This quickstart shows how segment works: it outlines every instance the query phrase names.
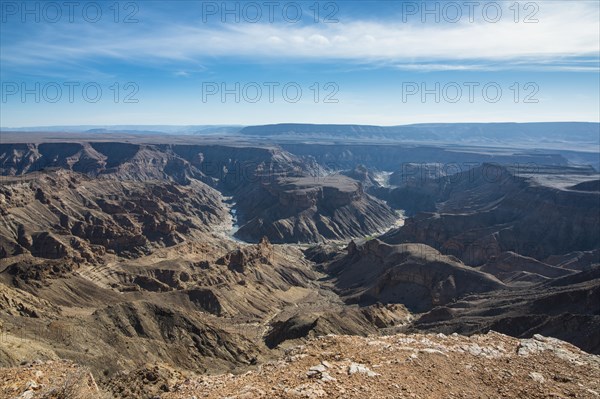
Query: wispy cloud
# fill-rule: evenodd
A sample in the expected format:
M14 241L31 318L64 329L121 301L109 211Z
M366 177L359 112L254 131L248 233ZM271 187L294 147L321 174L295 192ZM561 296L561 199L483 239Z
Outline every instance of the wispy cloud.
M106 59L137 63L197 63L212 57L239 57L251 60L281 60L342 61L391 65L408 69L424 68L430 70L510 69L544 65L546 69L581 71L598 71L600 17L597 2L543 2L538 23L514 23L510 17L494 23L422 24L418 23L380 22L354 20L346 23L301 25L287 24L223 24L215 26L163 23L150 30L119 26L110 31L91 25L80 27L75 35L72 27L50 31L41 31L33 37L24 37L10 43L3 42L2 60L5 67L68 65Z

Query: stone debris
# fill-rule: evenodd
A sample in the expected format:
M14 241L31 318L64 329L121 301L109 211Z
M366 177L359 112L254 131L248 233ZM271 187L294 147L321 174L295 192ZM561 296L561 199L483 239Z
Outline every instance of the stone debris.
M311 384L302 384L290 389L286 389L285 392L293 397L310 398L310 399L314 398L318 398L327 397L327 393L322 389L318 387Z
M600 392L600 356L590 355L564 342L539 336L521 340L493 332L483 335L467 337L454 334L401 334L372 337L333 335L310 339L303 345L286 349L283 362L272 368L263 367L258 372L243 374L229 378L222 376L211 376L184 381L171 392L165 394L162 399L188 399L193 395L205 398L223 398L242 391L243 387L249 385L264 390L269 398L324 398L355 399L376 398L381 399L416 398L445 399L449 398L496 397L508 398L597 397L593 392Z
M444 356L448 356L444 352L438 349L427 348L419 350L420 353L436 354Z
M320 365L314 366L310 368L310 371L313 371L321 373L327 370L327 367L321 364Z
M378 376L380 374L375 373L365 366L361 364L353 363L348 367L348 374L351 375L358 373L366 374L367 376L372 377Z
M333 377L326 372L323 372L321 375L321 380L326 382L330 382L337 381L337 379Z
M26 391L17 398L19 399L33 399L35 394L32 390L28 390Z
M325 361L320 364L316 366L312 366L306 374L310 378L314 378L319 379L326 382L336 381L337 380L326 371L333 366L328 362Z
M540 383L544 383L545 382L545 378L544 377L541 373L535 372L531 372L529 375L533 380Z
M520 342L517 352L518 355L526 357L546 351L551 352L556 356L564 360L574 363L578 365L582 365L578 358L577 353L581 351L574 346L557 339L549 337L546 337L536 334L530 339L525 339Z
M63 360L57 361L45 361L38 360L26 363L22 367L8 368L0 368L0 398L15 399L51 399L66 398L67 392L70 398L101 399L108 398L98 387L93 376L84 368L72 362Z
M154 396L161 399L244 399L330 398L347 399L394 399L415 398L419 399L500 398L594 398L600 396L600 356L588 354L571 345L558 340L537 336L530 339L518 339L491 332L487 334L468 337L456 335L421 334L368 337L333 335L310 339L303 345L287 348L283 357L233 374L209 375L190 375L166 374L164 370L147 367L145 372L130 372L123 382L130 388L139 382L135 378L155 379L151 372L169 376L168 390ZM59 361L51 363L38 362L11 369L0 369L0 397L14 399L38 399L50 383L57 384L78 367L72 363ZM93 379L86 384L91 389L85 399L105 399L97 394ZM100 389L106 388L101 379ZM136 394L127 397L143 398Z
M330 364L328 361L324 360L320 363L324 366L329 369L330 368L332 368L331 362Z

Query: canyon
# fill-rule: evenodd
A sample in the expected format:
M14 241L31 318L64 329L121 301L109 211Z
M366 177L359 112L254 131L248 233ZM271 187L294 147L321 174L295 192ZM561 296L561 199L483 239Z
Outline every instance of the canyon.
M370 141L393 133L379 129L340 129L365 141L340 143L334 133L312 143L317 128L278 127L242 129L236 137L174 136L170 143L150 135L90 134L96 139L60 139L13 133L0 144L0 372L4 381L0 392L7 397L51 397L52 381L77 374L84 397L148 398L215 397L367 397L377 391L392 397L464 397L465 391L484 390L488 396L521 397L524 392L537 392L533 398L575 394L584 397L599 394L600 344L600 176L588 154L513 148L380 143ZM448 385L457 370L468 375L468 386ZM433 390L425 392L420 375L432 368ZM492 369L490 385L480 384L486 369ZM508 373L521 383L522 391L509 384ZM394 375L407 377L393 389ZM306 132L294 141L287 131ZM440 127L419 127L435 134Z

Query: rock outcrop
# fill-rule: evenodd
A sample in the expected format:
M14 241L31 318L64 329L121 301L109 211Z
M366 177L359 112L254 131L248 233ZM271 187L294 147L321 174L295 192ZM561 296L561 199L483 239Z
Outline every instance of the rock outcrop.
M561 179L569 181L573 178L585 179L588 175L579 169L539 168L536 174L528 174L496 165L485 165L470 171L447 178L422 181L418 184L398 189L398 195L402 195L406 189L408 201L402 205L410 207L413 201L428 205L426 211L406 220L403 227L383 237L385 241L392 244L418 242L432 246L443 253L456 256L469 265L481 265L507 251L541 260L554 255L559 255L577 251L588 251L598 249L600 244L600 193L570 190L559 183ZM422 207L407 210L423 211Z
M0 225L1 241L4 257L25 253L29 253L35 257L50 259L72 258L77 262L92 262L107 251L124 256L138 256L148 252L154 247L175 245L194 235L211 231L211 227L223 223L227 217L220 193L200 182L194 181L186 186L177 185L167 181L140 182L96 179L77 173L63 170L48 172L35 172L22 177L5 178L0 191L2 198L0 208L4 222Z
M388 245L376 239L358 245L353 242L348 246L346 254L342 254L324 265L325 270L334 277L334 284L339 293L349 303L371 304L376 302L405 304L411 311L422 312L436 306L447 304L467 294L478 292L487 292L501 289L505 286L494 277L466 266L455 258L444 256L433 248L420 244Z
M198 145L142 144L122 142L84 142L50 143L0 144L0 176L17 176L37 171L53 168L65 169L95 177L99 176L136 181L168 180L187 185L191 180L196 179L231 190L250 182L256 182L256 176L260 173L262 177L268 179L281 175L296 175L309 172L314 166L295 157L276 147L270 146L242 147L238 146Z
M278 358L257 368L238 374L194 375L176 370L163 363L144 364L127 373L120 373L108 378L95 379L85 368L73 363L59 360L45 362L40 361L18 367L0 369L0 394L4 397L21 397L40 398L51 392L56 395L63 392L91 399L102 399L109 396L120 397L179 399L199 397L214 398L357 398L428 398L471 397L475 394L485 397L522 398L547 398L557 396L591 398L600 395L600 359L561 341L538 335L530 339L519 340L497 333L469 337L439 334L421 334L359 337L334 335L312 339L302 345L289 348Z
M164 399L177 399L203 395L208 398L235 397L267 398L271 397L290 398L298 397L315 398L442 398L482 396L487 397L520 398L524 397L547 398L554 396L576 396L593 398L600 395L600 358L581 351L567 343L537 335L533 339L519 340L495 332L467 338L459 335L427 334L357 337L332 335L310 340L305 345L290 348L282 358L241 375L222 375L191 378L176 385L171 393L164 395Z
M246 196L239 199L238 206L242 219L242 225L236 235L247 241L256 241L259 237L266 236L273 243L321 242L325 239L338 240L356 237L361 237L384 230L393 225L397 218L394 212L384 203L365 193L360 183L345 176L336 175L322 178L307 177L278 179L271 183L261 185Z
M505 283L529 282L543 282L553 278L557 278L576 273L576 270L560 267L553 266L529 257L525 257L510 251L501 254L497 257L493 257L478 270L494 275Z
M541 284L515 289L470 295L450 304L436 308L418 318L412 326L413 331L421 331L425 330L448 333L474 334L493 330L518 337L530 337L536 333L556 337L574 344L591 353L600 353L600 315L600 266L594 269L547 281Z

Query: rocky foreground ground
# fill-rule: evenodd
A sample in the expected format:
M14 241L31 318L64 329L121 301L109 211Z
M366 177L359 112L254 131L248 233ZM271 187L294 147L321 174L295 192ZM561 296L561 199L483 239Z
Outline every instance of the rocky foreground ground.
M517 339L493 332L487 334L468 337L458 335L422 334L360 337L330 335L312 339L302 345L288 348L282 358L256 367L242 374L200 375L182 374L162 365L146 365L133 372L119 375L99 388L90 373L68 361L34 362L20 367L0 369L0 394L2 398L109 398L116 394L123 397L175 399L212 398L501 398L600 398L600 356L588 354L562 341L537 335L530 339Z

